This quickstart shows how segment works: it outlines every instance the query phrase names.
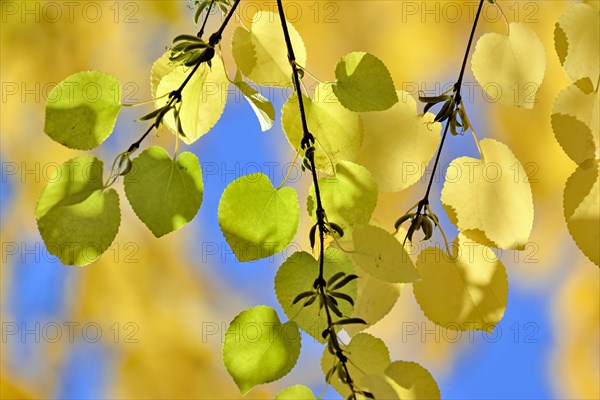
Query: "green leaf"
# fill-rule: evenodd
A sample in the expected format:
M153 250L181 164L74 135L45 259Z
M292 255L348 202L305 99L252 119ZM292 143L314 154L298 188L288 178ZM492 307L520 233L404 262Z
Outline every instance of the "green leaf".
M457 330L484 330L490 332L502 318L507 304L508 290L507 274L504 266L489 248L471 241L460 233L453 244L453 255L447 255L438 247L430 247L422 250L417 259L417 266L421 279L413 284L414 295L422 310L429 320L446 329Z
M239 70L250 80L260 85L282 87L289 87L291 80L292 68L288 60L286 44L283 37L280 19L277 14L266 11L259 11L252 18L253 23L250 31L238 26L234 32L232 39L232 54ZM303 66L306 65L306 51L301 37L292 24L288 22L287 24L297 63Z
M275 400L313 400L315 399L314 395L311 390L307 387L302 385L296 385L285 389L281 391L276 395Z
M217 54L212 60L212 68L204 62L194 74L182 92L182 102L180 116L185 137L180 138L187 144L191 144L205 134L216 124L224 110L226 101L229 82L221 60ZM178 66L161 79L156 91L156 98L166 95L178 89L191 72L190 68L183 66ZM173 133L177 135L177 127L173 112L169 112L164 119L166 125ZM155 101L156 108L164 107L169 101L169 97L165 96ZM161 70L164 66L156 66Z
M171 159L166 150L157 145L147 149L134 159L132 171L124 177L124 185L126 196L134 211L140 219L152 232L156 237L160 237L171 232L179 229L192 220L198 211L203 197L203 189L202 174L198 160L194 154L187 152L181 153L176 160Z
M275 113L274 108L270 101L244 81L242 75L237 71L235 79L233 83L238 88L250 105L258 118L262 132L269 130L272 126L275 118Z
M318 341L324 343L321 333L327 328L327 319L324 311L319 312L319 304L316 302L304 307L304 302L292 303L299 293L311 291L315 280L319 274L319 263L313 256L305 252L296 252L289 257L280 267L275 277L275 289L279 303L288 317L297 322L300 327ZM326 281L339 272L344 272L349 275L353 273L354 267L351 261L338 249L330 248L325 251L324 270L324 277ZM356 298L356 281L352 281L337 291L346 294L352 298ZM352 312L352 306L346 302L340 302L339 309L344 315L349 316Z
M380 339L366 333L359 333L353 337L347 346L341 345L347 356L349 361L347 364L350 375L354 380L364 375L380 375L391 362L389 352L384 342ZM321 361L321 365L324 375L334 365L336 358L325 348ZM331 379L332 386L345 398L351 393L347 385L340 381L336 373Z
M402 245L393 235L378 227L368 225L356 229L353 236L354 246L353 259L360 268L377 279L392 283L404 283L413 282L419 279L419 275L410 257Z
M308 128L318 142L315 146L315 161L317 169L332 172L331 162L335 164L343 160L353 161L357 156L363 140L363 129L360 115L350 111L341 105L333 93L332 84L322 83L316 87L314 99L303 96ZM303 135L303 130L299 110L297 94L293 94L282 107L282 123L283 129L293 149L298 149Z
M85 156L72 159L62 164L44 189L38 200L35 211L38 228L47 248L50 253L59 257L62 264L84 266L93 262L110 247L118 231L120 223L119 197L115 189L103 189L103 162L95 157Z
M239 261L249 261L268 257L284 249L292 240L298 228L299 222L299 206L296 191L290 187L275 189L267 176L261 173L255 173L237 179L227 186L220 200L218 211L219 224L226 239Z
M225 366L241 391L242 395L246 395L254 386L278 380L290 372L296 363L300 353L300 332L295 322L291 321L282 324L275 310L266 306L258 306L242 312L232 321L226 333L222 351L223 359Z
M472 56L472 68L474 76L487 94L492 98L506 105L531 109L536 102L535 95L541 84L544 76L546 65L546 59L544 47L537 35L525 24L512 22L510 26L508 36L493 32L484 34L477 42L475 50Z
M343 106L355 112L382 111L392 107L398 100L391 75L383 62L371 54L363 52L352 52L343 57L338 61L335 73L337 80L333 87L333 91Z
M440 142L441 123L433 123L434 115L430 113L420 116L417 111L417 104L413 96L403 91L398 91L399 102L391 108L383 112L377 113L366 113L362 115L364 126L365 138L358 157L357 162L370 170L377 182L380 193L399 192L418 182L422 177Z
M69 148L81 150L90 150L100 145L112 132L121 107L121 86L115 78L105 73L96 71L86 71L71 75L54 87L49 94L46 108L44 132L53 140Z
M346 232L357 226L368 224L377 203L377 185L371 173L363 166L346 161L340 161L336 167L336 174L331 177L318 179L322 203L327 215L328 221L340 225ZM315 209L316 205L314 183L310 188L307 203L307 210L310 216L316 221Z

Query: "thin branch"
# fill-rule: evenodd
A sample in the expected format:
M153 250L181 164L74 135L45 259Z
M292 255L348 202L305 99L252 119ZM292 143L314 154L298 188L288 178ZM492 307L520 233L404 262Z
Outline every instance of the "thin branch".
M296 62L294 51L286 21L285 14L283 9L282 0L277 0L277 5L288 54L288 59L292 69L292 76L295 92L298 98L298 103L303 132L303 137L301 141L301 149L305 151L305 156L308 160L315 190L317 224L319 232L319 274L314 284L325 310L328 327L326 331L329 332L327 339L331 342L332 346L335 350L335 355L341 364L346 377L346 383L352 393L350 398L356 400L357 391L348 369L348 360L342 350L335 330L335 326L332 317L330 308L328 304L326 290L326 282L324 276L324 240L326 231L326 215L322 203L314 155L315 150L314 146L316 141L313 135L309 131L302 94L302 87L300 77L300 73L301 69Z
M200 29L197 35L198 37L202 38L209 16L212 10L213 5L215 0L211 0L209 6L202 24Z
M177 90L174 91L169 94L170 99L166 106L169 107L181 100L182 92L193 76L202 64L208 61L201 59L194 66L184 81ZM217 31L210 36L209 41L209 45L213 48L219 44L221 40L223 32L235 11L240 1L241 0L235 0L231 8ZM145 139L156 126L157 125L153 123L141 137L128 148L127 153L131 154L137 150ZM209 8L205 22L211 9ZM211 2L211 8L213 3Z
M462 104L461 90L468 59L483 6L483 5L486 0L480 0L475 18L469 38L459 75L457 80L453 87L454 92L453 97L455 107ZM429 196L438 166L442 150L446 140L452 118L451 116L446 121L440 144L437 150L432 172L425 194L421 201L419 201L416 213L416 218L423 215L429 203ZM404 240L405 244L408 237L408 233Z

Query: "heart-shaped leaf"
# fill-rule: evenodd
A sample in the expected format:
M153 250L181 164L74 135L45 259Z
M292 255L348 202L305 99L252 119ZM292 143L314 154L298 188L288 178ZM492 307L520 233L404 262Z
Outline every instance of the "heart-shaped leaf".
M228 243L239 261L249 261L268 257L284 249L292 240L297 231L299 223L299 206L296 191L290 187L275 189L267 176L261 173L256 173L238 178L226 187L221 198L218 209L218 218L221 229Z
M127 198L137 216L152 232L155 236L159 237L179 229L191 221L197 213L202 202L203 192L202 172L197 158L193 153L185 152L180 154L176 160L171 159L166 150L158 146L154 146L143 151L138 157L133 160L132 171L125 176L124 185Z

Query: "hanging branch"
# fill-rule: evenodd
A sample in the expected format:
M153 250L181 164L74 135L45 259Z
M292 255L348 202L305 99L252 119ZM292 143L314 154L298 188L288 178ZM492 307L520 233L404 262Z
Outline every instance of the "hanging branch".
M302 68L296 62L293 46L291 41L281 0L277 0L277 5L288 54L288 59L292 69L292 76L295 92L297 96L299 109L303 132L300 147L305 153L304 159L308 161L307 166L311 173L315 190L316 206L316 223L311 230L310 235L311 246L314 246L315 236L315 229L318 229L319 239L319 274L313 285L316 292L305 292L297 296L293 303L308 298L304 306L311 304L318 297L320 308L324 308L328 327L322 332L322 337L327 340L328 350L338 359L333 367L326 375L327 382L336 371L342 382L346 384L351 391L350 399L356 400L359 393L366 397L373 398L371 393L357 389L348 369L349 360L341 347L335 328L336 325L359 323L366 323L362 320L357 318L344 318L338 307L337 302L330 291L339 289L359 276L339 273L331 277L328 283L324 277L324 243L325 235L332 233L332 230L339 234L343 232L336 224L328 223L322 203L314 154L315 150L315 136L309 131L302 94L302 86L300 78ZM343 319L334 322L332 314ZM352 299L348 297L347 301L353 303Z
M436 122L446 122L440 144L437 150L432 173L425 193L423 197L409 212L416 207L417 209L415 213L408 213L397 220L395 224L396 231L402 223L408 220L411 221L410 225L404 240L404 245L407 239L412 241L412 236L416 230L422 229L425 236L424 240L428 240L431 237L434 225L440 228L448 251L449 247L445 236L439 225L439 221L436 215L432 213L429 207L429 197L432 186L439 162L441 154L449 129L453 135L458 134L457 127L463 128L461 133L466 132L471 127L464 106L461 95L461 90L469 54L473 41L477 26L485 0L480 0L470 35L460 71L457 81L453 86L451 95L445 93L441 95L432 97L419 96L419 100L427 104L424 109L424 114L433 106L443 102L443 105L433 121Z
M238 5L241 0L236 0L227 14L218 30L209 37L208 43L205 43L202 39L203 32L209 15L214 4L214 0L212 0L209 6L201 28L196 36L190 35L179 35L173 41L172 53L171 60L182 62L183 65L193 67L179 88L169 94L169 102L162 108L141 118L141 120L152 119L154 116L155 121L139 139L130 146L126 152L129 155L138 149L143 141L154 128L158 128L165 114L170 110L174 108L175 104L180 103L183 90L196 72L203 63L210 63L215 53L215 47L220 43L224 29L226 28Z

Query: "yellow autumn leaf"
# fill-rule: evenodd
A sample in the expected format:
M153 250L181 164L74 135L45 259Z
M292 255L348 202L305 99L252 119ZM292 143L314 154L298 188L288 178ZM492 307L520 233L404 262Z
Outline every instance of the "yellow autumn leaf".
M440 392L437 383L427 369L423 368L419 363L404 361L394 361L385 370L383 375L370 375L362 378L361 382L365 389L372 393L376 399L397 400L420 400L424 399L433 400L440 399Z
M382 112L362 114L365 135L363 144L360 150L357 161L371 171L377 182L380 193L399 192L414 184L421 178L439 143L441 126L439 123L431 123L434 118L434 114L428 113L422 117L417 114L417 105L415 100L408 92L398 91L399 102L391 108Z
M534 211L531 188L525 171L507 145L493 139L486 138L479 143L484 156L483 160L467 157L457 158L449 165L441 195L441 200L450 219L464 235L484 245L506 249L521 249L526 245L533 226Z
M472 57L472 69L475 77L486 93L495 100L507 105L529 109L533 108L535 101L535 95L539 88L544 76L546 65L545 51L543 45L535 32L522 23L510 23L508 35L493 33L484 34L478 41Z
M458 235L453 244L453 254L448 255L437 247L426 248L418 255L417 266L421 279L413 284L413 290L416 299L427 318L441 327L453 330L484 330L490 333L503 316L507 304L508 288L507 274L504 266L489 248L471 241L463 235Z
M556 138L563 149L572 160L579 164L589 159L600 159L600 145L599 130L600 120L599 116L600 108L600 96L598 92L585 93L574 84L560 92L554 101L551 118L553 130Z
M384 373L394 381L398 387L397 391L401 400L411 400L430 399L428 400L440 399L440 392L437 384L430 372L418 363L405 361L394 361L386 369Z
M600 74L600 38L599 34L600 26L600 12L591 5L578 3L572 5L558 20L555 29L555 47L561 63L568 77L574 82L585 80L581 84L598 90L598 78Z
M353 324L345 326L346 333L353 335L375 324L386 316L391 310L400 296L401 285L386 282L373 277L369 274L365 273L357 267L357 273L360 277L357 281L357 293L353 311L351 317L363 319L367 324Z
M349 373L352 378L357 378L363 375L381 375L384 371L391 361L388 349L382 340L366 333L359 333L353 337L347 345L341 345L347 356L349 361L347 364ZM336 364L337 360L326 348L321 359L321 365L324 375ZM331 384L345 399L350 393L348 386L339 379L335 372L331 378Z
M258 11L252 19L253 23L250 30L239 27L234 31L232 41L232 53L238 68L247 78L258 84L267 86L290 87L292 70L288 59L287 48L285 43L280 20L277 14L265 11ZM289 21L287 24L297 63L303 66L306 65L306 51L301 36Z
M570 233L577 245L588 258L597 265L600 266L600 188L599 178L600 174L598 160L591 160L580 165L568 180L564 192L564 216Z

